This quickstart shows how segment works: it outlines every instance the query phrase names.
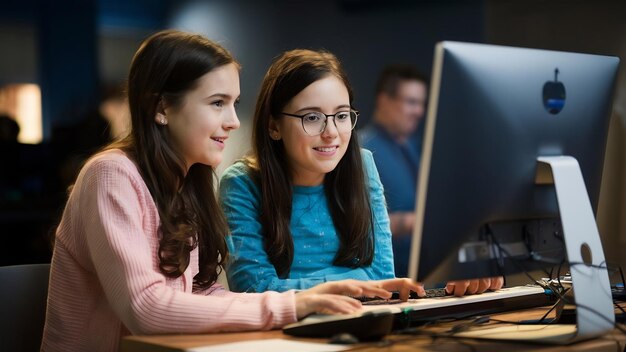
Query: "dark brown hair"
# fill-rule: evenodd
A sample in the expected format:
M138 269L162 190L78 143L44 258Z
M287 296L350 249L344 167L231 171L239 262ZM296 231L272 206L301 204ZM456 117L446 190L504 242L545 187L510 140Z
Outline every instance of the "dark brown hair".
M427 86L428 86L429 80L427 76L411 65L405 64L392 64L385 67L378 78L375 93L378 95L383 92L391 97L395 97L401 83L407 81L415 81L420 82Z
M253 124L253 155L246 160L255 181L261 188L261 210L260 217L263 228L265 249L280 278L288 277L294 256L293 241L289 227L292 207L292 182L289 170L287 157L282 140L276 141L269 137L270 120L282 118L281 111L290 100L312 83L331 75L341 80L347 88L351 105L353 100L353 93L345 73L336 57L332 53L307 50L293 50L284 53L274 60L263 81L256 105ZM331 216L340 240L339 249L333 261L333 265L352 267L370 265L373 259L374 248L372 214L360 150L356 134L352 133L346 153L335 169L327 174L324 179L324 187Z
M200 77L217 68L230 63L238 64L227 50L202 36L169 30L156 33L144 41L132 60L128 81L128 99L131 116L132 130L126 138L107 147L123 149L136 163L158 209L160 220L159 268L164 275L171 278L180 277L189 265L191 250L199 248L199 272L194 278L194 290L206 289L215 282L228 256L225 240L227 225L222 211L216 199L213 183L215 175L211 165L193 164L185 174L186 167L184 157L172 147L172 140L167 128L155 123L157 108L161 99L169 106L181 106L186 94L195 88Z

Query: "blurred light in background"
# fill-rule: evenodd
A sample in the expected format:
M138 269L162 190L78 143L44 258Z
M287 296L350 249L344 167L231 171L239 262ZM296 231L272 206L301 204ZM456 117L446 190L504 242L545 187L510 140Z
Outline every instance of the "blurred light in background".
M20 132L18 136L18 142L28 144L36 144L41 143L43 134L42 127L41 91L39 85L33 84L11 84L0 87L0 112L8 115L16 120L20 128Z
M215 3L192 2L180 5L173 13L169 22L170 27L202 34L219 43L224 44L223 42L226 38L225 34L228 33L232 34L231 28L235 21L228 13L225 13L223 4Z

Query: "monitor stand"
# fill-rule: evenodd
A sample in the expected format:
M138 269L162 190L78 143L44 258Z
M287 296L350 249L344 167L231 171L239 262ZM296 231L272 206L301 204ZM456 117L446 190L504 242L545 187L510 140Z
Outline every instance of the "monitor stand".
M536 184L554 184L563 228L565 245L570 268L575 301L581 304L576 304L577 336L582 339L590 338L602 335L614 329L614 309L606 261L604 255L600 237L594 215L580 168L576 159L569 156L553 156L551 157L539 157Z
M569 156L538 157L536 184L555 185L567 256L569 262L575 301L579 303L575 309L576 324L562 324L502 326L489 329L464 332L456 335L465 337L496 340L529 341L562 344L593 338L604 335L614 329L615 315L607 267L596 222L580 168L576 159Z

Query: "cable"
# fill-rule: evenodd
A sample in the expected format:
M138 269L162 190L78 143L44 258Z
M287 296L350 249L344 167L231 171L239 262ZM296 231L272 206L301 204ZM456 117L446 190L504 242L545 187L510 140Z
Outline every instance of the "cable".
M498 248L498 254L502 252L511 259L511 262L515 264L528 278L546 290L546 285L535 279L529 274L527 270L510 255L507 250L502 247L497 240L491 228L490 224L486 224L487 234L491 239L491 240ZM566 297L561 294L558 290L554 290L554 291L564 303L576 305L576 306L587 310L607 322L611 323L621 332L626 335L626 330L620 326L613 320L605 316L596 310L586 305L571 301ZM600 265L593 265L594 267L602 269L608 269L604 260ZM574 262L568 264L578 265L585 264L585 263ZM558 273L557 280L562 287L560 280L560 273ZM500 264L500 260L496 261ZM497 258L500 259L503 261L503 258ZM603 263L606 266L602 266Z
M366 349L371 349L372 347L381 348L387 348L396 345L414 341L417 337L421 336L430 337L433 343L437 342L440 339L450 339L467 348L471 351L477 351L475 347L463 341L464 337L456 336L452 334L445 334L423 330L423 329L428 323L420 327L421 329L416 328L406 329L396 332L397 335L404 335L408 337L404 338L397 338L392 340L386 339L382 341L371 343L366 343L360 346L354 348L350 348L351 351Z
M457 324L451 327L447 332L453 334L464 331L468 330L471 327L487 323L491 320L489 316L477 316L477 317L472 320L473 321Z
M538 323L542 323L552 311L560 305L561 305L562 300L560 297L555 304L539 319ZM546 324L550 324L556 321L558 319L556 318L555 318L550 321Z

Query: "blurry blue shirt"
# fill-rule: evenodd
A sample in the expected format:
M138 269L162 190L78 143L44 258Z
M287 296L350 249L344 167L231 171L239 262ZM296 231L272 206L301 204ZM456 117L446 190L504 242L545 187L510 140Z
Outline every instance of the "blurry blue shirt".
M389 212L404 211L414 211L415 207L417 187L417 179L421 155L423 128L424 122L420 123L416 131L403 143L398 142L379 124L373 122L364 128L358 131L361 146L372 151L374 159L379 171L380 178L384 187L386 200L388 205ZM406 277L407 273L411 233L393 237L393 244L395 263L396 277Z
M226 269L229 286L232 291L243 292L284 291L292 289L306 289L323 282L347 279L372 280L394 278L393 259L389 221L382 187L371 152L362 149L362 155L368 183L374 220L374 242L375 250L373 262L368 266L353 268L332 265L339 247L339 239L330 214L323 185L309 187L305 186L293 186L293 203L290 227L294 244L294 257L288 277L283 279L279 278L264 249L263 231L259 216L260 206L260 190L248 173L247 167L241 162L237 162L225 171L220 182L220 200L232 234L226 238L230 253L230 259Z

